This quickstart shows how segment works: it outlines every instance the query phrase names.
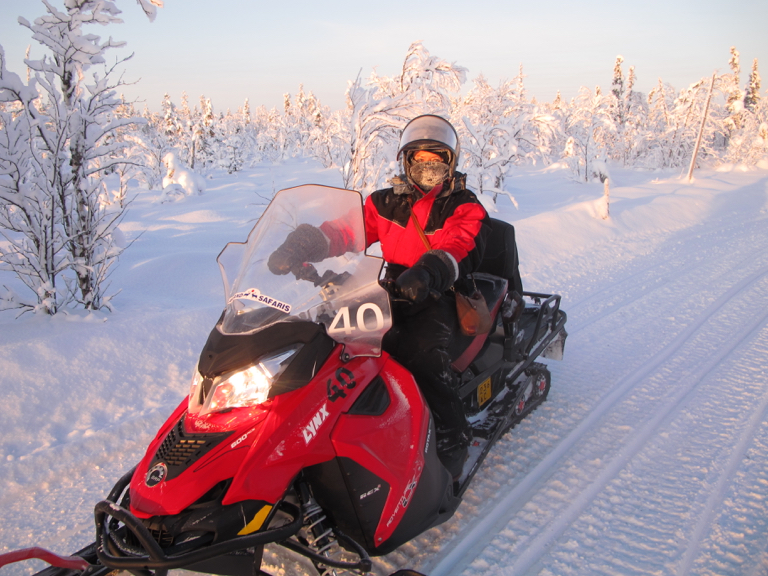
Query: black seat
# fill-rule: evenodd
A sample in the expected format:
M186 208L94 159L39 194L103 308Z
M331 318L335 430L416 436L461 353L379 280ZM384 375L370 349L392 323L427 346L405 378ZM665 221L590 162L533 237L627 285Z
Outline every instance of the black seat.
M478 271L501 277L507 279L510 291L516 291L520 294L524 293L519 268L519 263L514 226L506 222L491 218L491 233L487 241L484 256Z

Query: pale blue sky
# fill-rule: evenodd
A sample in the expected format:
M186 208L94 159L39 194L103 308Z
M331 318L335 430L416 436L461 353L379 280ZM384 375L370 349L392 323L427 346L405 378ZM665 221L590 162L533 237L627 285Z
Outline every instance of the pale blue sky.
M178 105L183 90L194 107L202 94L212 99L215 110L237 109L248 96L251 105L281 106L283 93L295 94L300 83L333 109L342 108L347 81L354 79L360 70L367 77L374 67L383 75L397 74L410 43L420 39L432 54L468 68L468 81L482 73L492 84L515 76L522 63L529 93L541 100L552 100L559 89L564 97L573 97L581 86L609 88L616 55L623 55L625 74L631 64L635 66L639 90L647 92L660 78L679 89L717 70L727 72L730 46L734 45L741 52L743 86L755 57L759 59L764 77L763 90L768 89L768 0L650 0L626 2L619 0L550 0L543 2L468 0L366 2L361 0L266 2L255 0L167 0L152 24L133 0L117 0L125 24L88 30L102 36L126 41L134 57L126 66L125 79L140 81L122 91L129 97L145 101L150 109L157 110L166 91ZM32 43L32 58L40 57L44 51L17 22L18 15L32 20L46 12L39 0L0 0L0 39L11 70L22 74L24 49ZM58 8L62 0L50 0Z

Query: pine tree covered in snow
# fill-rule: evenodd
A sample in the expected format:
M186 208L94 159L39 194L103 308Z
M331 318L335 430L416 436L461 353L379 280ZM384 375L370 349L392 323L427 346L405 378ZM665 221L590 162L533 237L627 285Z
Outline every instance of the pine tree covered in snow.
M621 65L624 60L620 54L616 59L614 67L611 89L611 94L612 98L609 101L613 122L616 128L616 132L612 147L614 150L613 157L620 160L624 155L624 133L627 121L627 101L623 71Z
M629 67L629 76L625 79L622 67L623 57L619 55L615 61L609 106L611 110L611 115L616 131L610 138L608 156L613 160L625 165L636 164L645 153L645 144L643 136L646 119L646 110L641 95L633 90L636 79L634 66Z
M171 100L169 94L165 92L161 107L161 112L163 120L163 128L161 132L165 140L165 147L179 147L184 137L184 128L175 104Z
M737 131L742 127L744 103L744 94L740 87L740 55L734 46L730 50L731 57L729 60L729 66L732 73L722 75L719 79L719 88L724 93L726 100L725 111L726 109L726 117L724 122L726 143L732 134Z
M193 129L194 153L190 162L190 167L201 173L206 173L216 166L217 147L219 142L216 137L216 119L211 99L201 95L200 100L200 113L193 122Z
M762 160L768 160L768 105L765 98L760 96L761 81L758 69L758 62L755 58L745 92L741 117L741 128L730 136L726 158L728 162L756 165Z
M754 112L761 98L760 94L761 84L761 80L758 68L758 61L756 57L753 62L748 82L744 99L744 108L750 112Z

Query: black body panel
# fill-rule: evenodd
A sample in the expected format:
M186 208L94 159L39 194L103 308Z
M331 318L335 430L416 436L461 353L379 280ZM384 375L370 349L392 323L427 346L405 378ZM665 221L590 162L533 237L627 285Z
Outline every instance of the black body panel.
M380 375L377 375L360 395L351 408L349 414L355 415L382 416L390 404L391 400L387 387Z
M424 468L404 515L390 538L375 549L371 551L372 555L378 556L387 554L423 532L448 520L453 514L461 502L461 498L454 496L453 483L450 474L440 461L437 455L434 426L434 422L430 419L430 430L427 441L426 451L424 455Z
M262 357L269 356L296 345L303 345L286 369L272 386L270 397L297 389L309 382L337 345L326 333L323 326L310 322L280 322L255 333L239 335L225 335L218 330L221 320L211 332L199 358L198 369L202 377L211 378L235 370L246 367Z
M376 494L382 494L384 501L389 491L389 485L377 476L361 466L346 458L335 458L332 460L304 469L304 476L312 490L313 495L318 503L329 516L332 524L345 534L364 546L369 551L372 547L374 524L372 529L366 527L370 526L370 517L376 514L375 506L379 505L378 498L369 500L371 510L366 510L366 521L362 522L358 515L358 511L353 502L353 495L348 484L355 486L382 486ZM357 477L350 481L347 475L356 473ZM383 508L383 500L378 509L379 517ZM343 465L342 460L346 461Z

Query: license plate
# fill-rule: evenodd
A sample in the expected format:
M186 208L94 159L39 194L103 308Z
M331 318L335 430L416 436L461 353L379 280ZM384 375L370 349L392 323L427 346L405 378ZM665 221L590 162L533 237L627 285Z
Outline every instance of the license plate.
M491 377L482 382L479 386L477 390L478 398L478 403L481 407L490 400L492 391L491 384Z

